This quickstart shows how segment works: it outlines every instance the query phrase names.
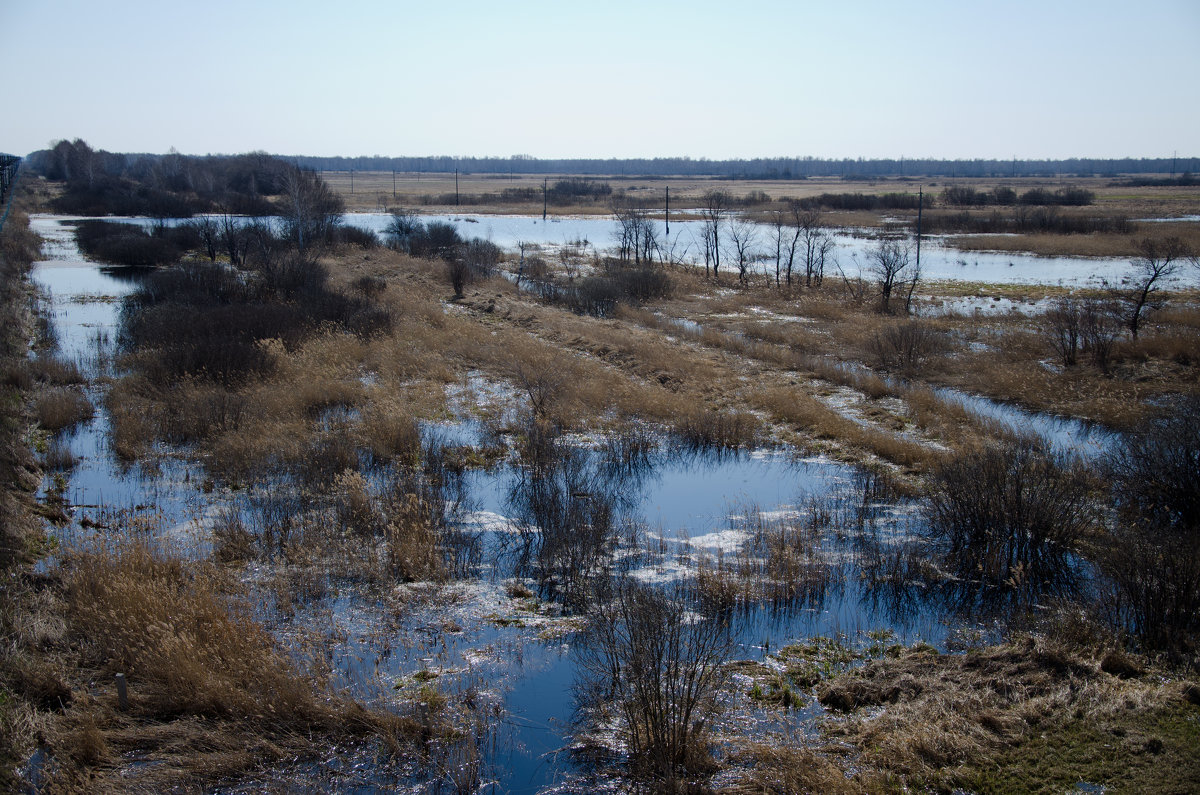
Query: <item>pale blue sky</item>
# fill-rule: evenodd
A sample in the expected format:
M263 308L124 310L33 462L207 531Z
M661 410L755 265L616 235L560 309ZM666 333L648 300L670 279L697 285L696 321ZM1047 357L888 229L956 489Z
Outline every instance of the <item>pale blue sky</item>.
M949 2L519 2L305 2L0 0L0 74L5 75L6 107L0 114L0 150L23 154L69 136L112 151L228 153L253 150L310 155L531 155L546 157L758 156L1000 158L1200 156L1200 0Z

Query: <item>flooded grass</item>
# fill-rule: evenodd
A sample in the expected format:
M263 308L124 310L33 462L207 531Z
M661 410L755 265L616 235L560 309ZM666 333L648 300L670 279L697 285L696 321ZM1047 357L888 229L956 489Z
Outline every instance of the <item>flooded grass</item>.
M455 791L595 791L639 781L675 790L702 783L748 793L761 786L863 790L896 781L938 787L986 781L984 760L1009 756L1039 729L1032 716L1047 704L1082 721L1094 704L1137 693L1139 721L1186 714L1137 676L1119 678L1085 655L1038 645L992 647L1019 625L1036 625L1049 600L1077 598L1065 576L1083 571L1084 527L1065 539L1012 516L1074 517L1091 481L1062 485L1049 458L1013 468L984 464L902 428L877 432L904 412L893 392L939 418L918 421L929 429L965 416L929 405L953 395L919 395L880 376L831 366L822 372L861 391L870 403L855 422L809 394L790 371L771 373L793 336L759 328L750 339L672 323L671 335L706 346L693 356L662 337L533 305L505 314L388 304L399 328L373 336L326 329L287 344L258 342L274 365L243 380L167 379L168 398L147 388L136 349L114 360L111 347L120 338L115 305L54 292L54 311L84 312L87 331L62 323L58 364L42 363L43 380L58 389L106 375L120 376L91 419L46 450L61 473L44 487L65 521L41 570L61 579L66 608L60 633L101 681L126 673L137 709L126 714L109 684L95 686L64 714L49 752L28 771L40 780L95 771L156 786L201 784L235 792L272 785L350 789L435 787ZM780 421L909 467L855 466L780 442ZM998 514L980 538L954 536L952 514L974 508L989 482L997 481ZM684 694L647 688L663 658L689 665L704 686ZM1038 502L1004 478L1033 483L1038 475L1068 502ZM916 499L916 472L933 472L941 502ZM402 302L385 283L371 299ZM43 273L95 267L59 261ZM114 279L103 286L114 296L134 286ZM920 743L912 735L922 720L934 728ZM88 284L47 276L47 285Z

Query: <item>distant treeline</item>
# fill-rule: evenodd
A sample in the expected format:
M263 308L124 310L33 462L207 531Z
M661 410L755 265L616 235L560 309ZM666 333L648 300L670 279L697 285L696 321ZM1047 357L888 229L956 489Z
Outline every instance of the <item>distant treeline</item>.
M1170 176L1129 180L1134 185L1192 185L1200 168L1200 158L1146 158L1039 160L993 160L767 158L746 160L712 160L703 158L587 159L544 159L520 155L509 157L347 157L275 156L260 152L239 155L121 154L92 149L84 142L61 140L51 149L31 153L25 163L34 173L74 183L74 207L62 206L60 211L87 214L90 193L96 204L129 206L109 211L147 214L138 207L164 200L163 194L195 194L188 208L192 213L211 209L214 202L233 195L253 205L263 198L278 195L280 178L289 165L320 171L382 171L500 175L554 174L587 177L607 175L644 177L697 176L731 179L789 180L816 177L865 178L888 177L1046 177L1059 175L1117 177L1132 175L1161 174ZM550 200L606 199L609 186L584 179L567 180L552 185ZM137 191L113 182L122 179L139 184ZM253 215L256 208L250 205L240 211Z
M812 177L1041 177L1062 175L1115 177L1132 174L1175 174L1200 172L1200 158L1158 158L1023 160L852 159L792 158L765 158L745 160L711 160L703 158L603 159L545 159L519 155L505 158L451 157L339 157L287 156L288 161L319 171L342 171L459 172L463 174L541 174L659 176L707 176L723 178L772 179L802 179Z
M27 158L26 165L34 173L67 183L64 192L52 202L53 209L62 213L96 216L111 214L162 217L186 217L199 213L224 211L243 215L270 215L278 212L273 199L284 193L288 175L296 171L294 163L263 153L255 153L233 156L187 156L172 152L166 155L122 154L92 149L84 140L59 141L52 149L35 152Z

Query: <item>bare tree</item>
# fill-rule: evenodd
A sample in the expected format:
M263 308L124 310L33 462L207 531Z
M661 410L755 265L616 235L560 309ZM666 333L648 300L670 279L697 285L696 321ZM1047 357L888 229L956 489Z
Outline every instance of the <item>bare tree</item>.
M1113 349L1122 329L1118 308L1111 302L1098 299L1086 299L1083 303L1080 321L1081 347L1082 351L1088 358L1091 364L1107 375Z
M518 266L515 283L516 288L519 292L522 279L525 275L526 261L526 251L535 245L527 241L520 240L516 243L519 253L519 257Z
M775 287L781 287L782 281L783 259L786 246L785 240L788 236L794 234L787 230L787 214L785 210L776 209L771 212L770 217L771 240L774 250ZM790 283L791 259L787 263L788 277L788 283Z
M283 198L281 212L286 236L294 240L301 252L308 246L324 241L340 222L344 206L341 200L328 186L318 174L310 170L296 167L286 170L282 178Z
M205 250L211 261L215 262L220 243L220 231L216 222L211 216L203 216L192 222L192 225L204 246Z
M221 217L219 228L220 240L229 256L231 266L235 268L242 267L245 263L245 256L250 244L249 236L245 233L244 224L238 217L226 211Z
M614 217L618 224L617 236L620 259L627 263L631 258L636 265L653 261L658 256L660 247L657 228L648 210L628 204L613 202Z
M759 239L759 233L758 224L737 214L729 218L727 225L730 240L734 248L739 277L739 281L743 284L747 284L749 267L760 259L761 255L756 249Z
M1142 239L1137 245L1140 255L1131 262L1135 272L1130 276L1131 288L1118 293L1118 297L1125 305L1125 323L1133 338L1137 339L1144 312L1148 308L1156 308L1158 304L1154 297L1161 287L1161 283L1177 273L1182 264L1189 260L1195 262L1197 257L1179 237L1170 237L1162 240Z
M800 244L806 286L810 287L821 284L826 266L835 248L834 241L823 224L819 209L806 209L797 201L792 201L790 207L792 221L796 228L796 236L793 240L788 272L788 283L791 284L791 264L794 259L797 243Z
M907 284L914 269L910 267L910 254L908 246L901 240L881 239L876 249L870 252L870 271L875 276L880 296L880 312L891 313L890 300L895 289ZM908 294L911 298L911 289Z
M708 276L710 263L712 276L715 280L719 277L720 255L720 231L724 221L730 210L733 201L727 192L719 190L709 190L704 194L701 212L703 224L702 228L706 274Z

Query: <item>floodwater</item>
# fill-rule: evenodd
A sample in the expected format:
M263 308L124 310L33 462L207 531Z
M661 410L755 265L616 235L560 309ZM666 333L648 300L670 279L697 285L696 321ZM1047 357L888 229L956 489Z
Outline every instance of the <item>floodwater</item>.
M963 252L946 245L948 238L930 237L922 240L921 269L924 280L942 281L1096 287L1105 284L1118 284L1129 270L1128 260L1113 258L1047 257L1016 253ZM608 217L552 217L544 220L539 216L454 214L421 216L423 220L451 223L464 236L481 237L511 251L520 242L549 246L571 245L584 242L598 252L613 247L616 241L616 223ZM700 264L702 260L702 222L693 220L671 221L669 239L661 222L653 222L669 250L680 260ZM848 277L869 273L869 256L877 242L862 235L838 234L833 236L836 246L836 261ZM348 224L382 234L390 220L390 215L379 213L351 213L344 217ZM766 250L768 231L764 226L760 233L759 248ZM827 278L838 278L838 269L831 264L826 269ZM774 265L759 265L759 271L765 273ZM734 272L732 266L724 265L727 272Z
M948 245L949 236L930 236L922 239L920 265L923 279L930 281L1093 287L1119 284L1130 273L1129 259L1046 256L1001 252L963 252ZM462 236L484 238L511 252L522 242L545 247L578 246L597 253L613 249L617 240L617 224L607 216L553 216L543 220L540 215L487 215L482 214L421 214L422 221L451 223ZM869 279L871 251L878 245L865 230L832 235L837 249L825 272L827 278L839 278L839 267L849 279L859 275ZM702 222L697 220L671 220L669 237L662 221L653 221L664 249L673 261L703 264ZM348 213L343 217L346 224L383 235L392 217L385 213ZM760 230L755 250L767 252L769 231L764 225ZM126 221L150 225L159 221L142 218L109 218L114 221ZM774 273L772 263L761 263L754 267L758 274ZM732 252L727 237L723 244L725 257ZM1179 275L1172 284L1181 287L1187 278ZM737 272L732 264L723 264L725 273ZM171 219L165 223L177 223L184 219Z
M292 648L314 632L326 638L334 685L370 702L401 705L430 676L443 694L488 718L462 743L419 769L383 770L364 752L331 753L329 758L271 773L271 785L363 789L416 787L433 780L449 786L466 769L479 792L590 792L598 785L572 752L577 622L551 598L518 599L505 587L516 578L538 592L538 549L544 548L547 531L529 521L540 516L524 498L529 473L514 456L491 471L471 471L465 479L471 510L457 519L463 530L479 534L485 554L464 578L444 586L404 583L382 590L332 578L288 614L263 613L282 642ZM575 469L563 475L570 501L611 507L613 524L623 538L612 563L643 583L689 579L699 558L715 561L735 556L765 521L813 522L825 510L833 516L812 553L820 574L796 596L770 603L751 603L731 618L740 659L762 660L769 650L817 635L840 638L849 645L867 645L869 631L885 631L899 643L924 641L945 649L961 634L993 632L991 623L956 613L917 586L867 576L866 561L882 567L920 532L919 511L905 502L868 502L859 486L863 473L827 458L801 458L785 448L730 452L682 450L661 438L637 464L612 473L606 467L603 443L581 439L564 442ZM86 535L83 517L121 529L126 521L110 519L117 509L154 516L163 541L187 555L208 554L212 518L218 510L253 511L254 493L200 488L206 476L179 451L166 451L161 467L121 466L112 453L102 393L94 386L95 418L66 439L81 462L71 471L65 492L74 521L59 533L65 549ZM33 229L47 239L46 259L34 265L34 280L49 294L61 352L93 375L109 369L119 321L119 300L136 286L136 275L83 260L61 218L34 217ZM480 445L480 426L468 419L426 431L456 444ZM465 231L506 241L525 234L523 223L491 219L492 227ZM597 233L608 221L594 227L562 226L546 237L559 242ZM249 565L244 577L253 588L271 580L273 563L259 562ZM819 706L771 718L799 729ZM266 780L249 782L234 790L256 791ZM763 714L745 703L740 708L753 720Z

